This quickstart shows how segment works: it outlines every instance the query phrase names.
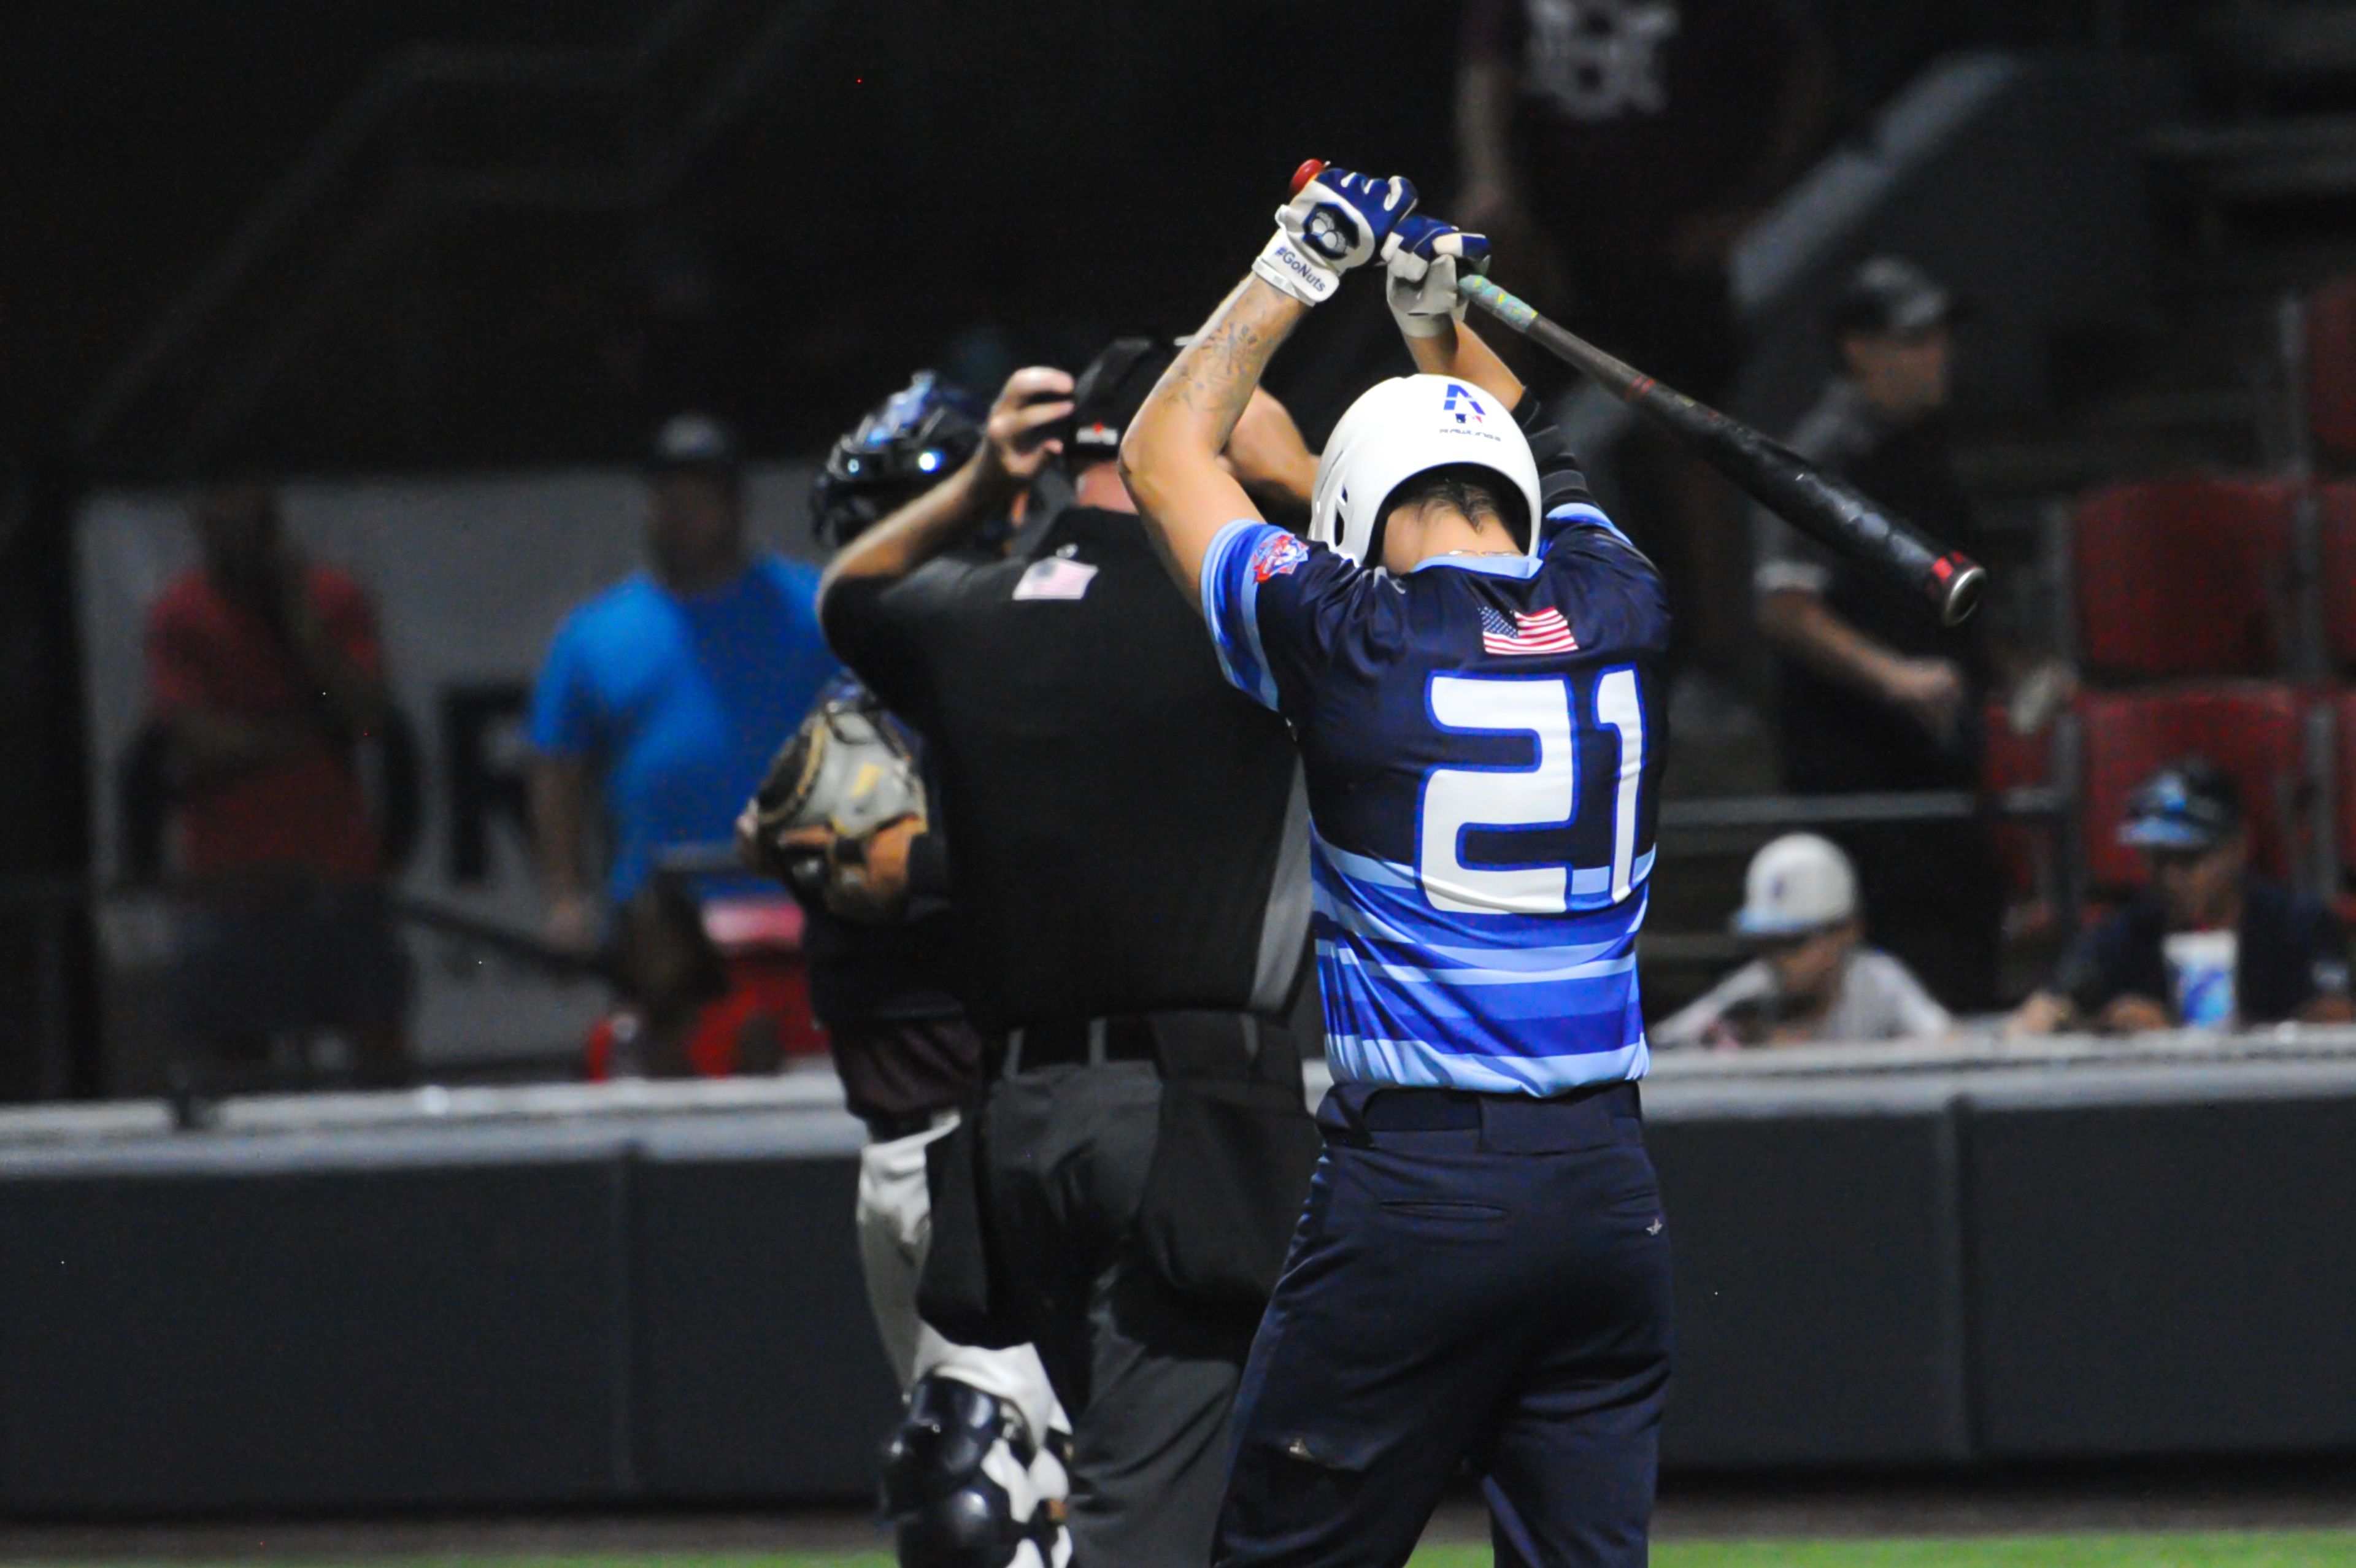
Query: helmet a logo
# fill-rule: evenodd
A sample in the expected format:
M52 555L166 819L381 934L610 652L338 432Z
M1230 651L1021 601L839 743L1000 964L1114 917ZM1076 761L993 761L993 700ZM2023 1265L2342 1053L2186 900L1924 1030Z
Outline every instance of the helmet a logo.
M1452 414L1457 424L1478 424L1485 421L1485 409L1472 392L1460 384L1451 381L1446 389L1441 412Z

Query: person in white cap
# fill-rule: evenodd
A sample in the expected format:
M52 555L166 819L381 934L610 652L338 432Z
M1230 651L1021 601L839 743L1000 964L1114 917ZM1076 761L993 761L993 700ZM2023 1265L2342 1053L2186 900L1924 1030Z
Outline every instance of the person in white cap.
M1744 1046L1913 1038L1945 1033L1953 1020L1899 959L1863 944L1854 869L1841 848L1815 834L1795 833L1774 839L1753 856L1747 871L1745 903L1730 923L1737 933L1767 944L1765 953L1727 976L1713 988L1649 1032L1655 1048Z

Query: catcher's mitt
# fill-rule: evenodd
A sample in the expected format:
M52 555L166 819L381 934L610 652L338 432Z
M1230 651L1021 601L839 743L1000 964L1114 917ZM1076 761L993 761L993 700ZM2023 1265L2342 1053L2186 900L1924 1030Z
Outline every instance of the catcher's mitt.
M846 919L876 924L896 918L905 902L905 846L906 837L929 827L929 800L912 750L873 698L863 692L826 700L814 708L772 761L766 777L737 823L740 852L753 868L785 881L799 897ZM901 848L886 867L870 855L879 834L891 834Z

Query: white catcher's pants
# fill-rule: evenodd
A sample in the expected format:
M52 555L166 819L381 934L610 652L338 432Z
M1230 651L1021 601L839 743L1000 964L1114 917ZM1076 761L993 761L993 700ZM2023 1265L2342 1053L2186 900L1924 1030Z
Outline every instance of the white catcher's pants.
M934 1127L902 1138L869 1143L862 1152L856 1206L856 1221L867 1291L885 1351L905 1391L921 1377L937 1372L1013 1403L1034 1435L1072 1429L1035 1351L1029 1344L1000 1349L954 1344L920 1318L916 1306L918 1283L929 1247L931 1225L926 1164L926 1147L954 1128L958 1119L953 1112Z

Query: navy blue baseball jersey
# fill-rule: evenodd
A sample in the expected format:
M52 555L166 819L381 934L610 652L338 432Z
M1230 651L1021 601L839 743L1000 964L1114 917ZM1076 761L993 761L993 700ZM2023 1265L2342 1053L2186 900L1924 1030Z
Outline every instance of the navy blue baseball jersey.
M1542 1095L1644 1075L1648 1061L1633 950L1647 901L1664 740L1656 670L1669 628L1657 571L1590 502L1557 505L1551 483L1539 557L1439 556L1398 579L1256 520L1232 523L1216 537L1204 565L1202 603L1228 679L1290 721L1303 754L1312 824L1313 924L1335 1079Z

